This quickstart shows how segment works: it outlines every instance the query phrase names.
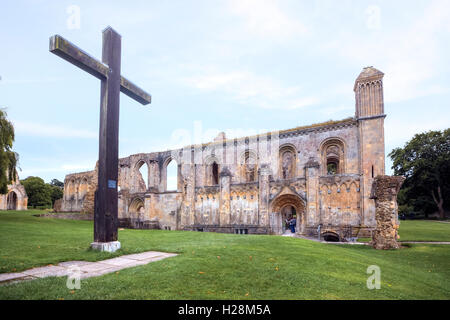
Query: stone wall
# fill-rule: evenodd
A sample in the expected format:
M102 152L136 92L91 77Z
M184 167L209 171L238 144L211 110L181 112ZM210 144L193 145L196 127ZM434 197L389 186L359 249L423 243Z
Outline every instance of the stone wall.
M0 210L27 210L28 199L27 194L24 187L20 182L18 175L16 175L16 179L9 185L7 186L8 190L7 194L0 195Z
M382 73L372 68L366 68L357 79L355 85L356 112L354 117L247 137L227 139L223 132L212 142L161 152L135 154L119 160L119 218L123 226L137 226L144 225L166 229L195 230L246 233L284 233L283 222L289 212L297 217L297 233L316 235L320 225L322 232L334 233L341 238L345 236L367 236L375 226L375 205L369 198L373 174L384 174L384 115L379 113L385 112L380 103L382 97ZM67 175L65 182L63 210L92 212L97 179L97 169L89 172ZM174 161L177 165L177 190L167 190L167 166ZM147 168L146 179L142 175L142 168Z
M376 212L375 216L376 224L376 228L373 233L371 244L375 249L397 249L401 246L397 243L399 222L398 221L398 214L397 195L406 177L398 176L377 176L374 180L371 193L371 199L375 200L375 204Z
M97 168L92 171L70 174L66 175L64 182L64 193L61 207L61 211L66 212L81 212L90 214L94 214L94 205L95 191L97 188L97 181L98 177Z

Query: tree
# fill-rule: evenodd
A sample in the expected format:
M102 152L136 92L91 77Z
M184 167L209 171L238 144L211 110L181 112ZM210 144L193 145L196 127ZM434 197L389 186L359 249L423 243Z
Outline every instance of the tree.
M25 189L28 196L28 205L34 208L38 206L43 206L48 207L52 205L52 186L46 184L42 178L38 177L29 177L21 181L21 182Z
M54 205L55 201L62 198L63 196L63 190L61 187L53 185L52 186L52 183L46 185L49 187L50 191L52 206Z
M16 177L16 167L18 156L13 150L12 152L12 147L15 137L14 128L11 122L7 119L7 115L4 110L0 110L0 194L6 194L8 191L7 185L11 183Z
M50 183L50 185L60 187L61 189L64 188L64 182L62 182L57 179L52 179Z
M52 179L50 183L48 185L50 188L51 197L52 205L53 206L56 200L60 199L63 197L63 193L64 183L60 181L57 179Z
M400 211L412 210L423 213L427 217L429 213L438 211L441 219L445 219L445 208L450 205L450 128L443 131L430 131L425 133L417 134L402 148L396 148L389 155L393 162L394 175L404 175L406 178L398 197Z

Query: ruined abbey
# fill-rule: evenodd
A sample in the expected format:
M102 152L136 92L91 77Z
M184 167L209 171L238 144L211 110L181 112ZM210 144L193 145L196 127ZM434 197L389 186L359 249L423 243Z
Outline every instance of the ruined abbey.
M136 154L120 159L118 188L119 202L119 226L131 228L202 231L253 234L281 234L285 232L285 220L290 217L297 217L296 234L316 236L319 231L322 236L331 236L339 239L357 236L369 236L376 225L374 201L370 199L371 187L374 177L385 173L383 73L372 67L366 67L354 82L356 115L346 119L228 140L223 132L211 142L170 151ZM97 175L97 170L66 175L61 211L78 211L93 214ZM177 186L175 190L167 190L167 167L172 161L177 163ZM148 166L148 178L146 183L140 172L142 166Z
M8 190L6 194L0 194L0 210L27 210L28 198L26 191L24 187L20 182L18 174L17 173L15 178L7 187Z

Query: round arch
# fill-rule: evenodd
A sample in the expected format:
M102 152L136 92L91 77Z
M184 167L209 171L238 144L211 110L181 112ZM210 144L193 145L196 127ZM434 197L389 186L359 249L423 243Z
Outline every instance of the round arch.
M304 200L300 197L296 195L292 194L285 194L277 197L271 202L270 207L270 211L271 215L270 220L270 226L273 233L280 234L284 231L283 226L283 222L281 213L284 207L290 206L294 208L296 216L297 224L296 228L297 232L302 232L304 227L304 222L306 210L306 204Z
M279 175L280 179L289 179L293 178L297 176L297 162L298 158L297 149L294 145L289 143L285 143L279 147L279 154L278 152L279 160L278 167Z
M7 210L17 210L18 204L18 197L16 192L14 191L10 191L7 196Z
M322 233L321 236L325 241L330 242L339 242L340 240L340 238L338 234L334 232L330 231L326 231Z
M337 174L341 174L345 173L346 167L346 162L345 160L347 152L347 147L346 142L342 139L338 137L330 137L321 142L318 150L319 154L319 159L321 159L321 171L322 175Z

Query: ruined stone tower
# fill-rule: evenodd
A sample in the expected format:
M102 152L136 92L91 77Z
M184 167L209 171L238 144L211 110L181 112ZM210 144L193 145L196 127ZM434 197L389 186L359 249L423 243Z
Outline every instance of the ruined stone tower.
M362 199L361 205L363 214L362 224L371 227L375 227L375 209L370 199L371 188L374 177L385 174L385 156L384 133L384 119L386 116L384 113L383 80L384 74L380 71L372 67L365 67L356 80L354 86L356 109L355 117L359 124L359 143L360 171L362 175L361 187Z

